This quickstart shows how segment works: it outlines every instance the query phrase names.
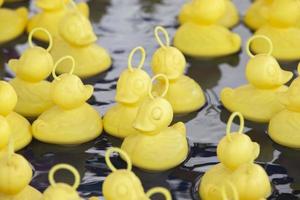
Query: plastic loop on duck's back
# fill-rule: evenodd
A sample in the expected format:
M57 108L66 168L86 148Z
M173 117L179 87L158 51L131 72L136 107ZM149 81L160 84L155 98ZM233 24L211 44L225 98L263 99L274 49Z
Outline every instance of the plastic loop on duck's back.
M154 188L153 188L148 191L147 192L146 194L149 199L150 199L151 196L155 194L162 194L165 198L165 200L172 200L171 194L170 193L167 189L160 187L156 187Z
M130 53L128 59L128 69L131 71L133 71L132 61L134 54L138 51L142 52L141 53L141 59L137 67L135 68L140 69L143 67L145 61L146 55L145 49L142 47L141 46L134 48Z
M71 60L72 64L71 69L69 73L69 74L73 74L75 66L75 61L73 57L71 56L65 56L61 58L55 63L52 73L52 77L53 75L54 79L59 80L59 78L56 74L55 71L56 73L56 69L61 62L68 59Z
M170 40L169 35L165 28L164 28L161 26L157 26L155 29L155 36L157 41L161 47L166 47L170 46ZM159 35L159 32L162 32L165 38L166 44L163 43Z
M228 139L231 140L231 134L230 136L231 131L231 127L234 119L237 115L238 116L240 120L240 126L238 132L238 133L242 134L243 133L244 125L244 118L242 114L238 112L233 112L235 113L232 113L228 121L226 129L226 137L230 138Z
M239 196L236 188L231 182L227 182L227 185L231 187L228 187L232 190L233 198L233 200L239 200ZM230 200L228 197L228 192L227 194L226 186L223 186L221 191L222 195L222 199L225 200Z
M151 80L151 85L150 83L148 94L151 99L154 99L154 97L152 93L152 90L153 82L157 79L161 77L162 78L165 80L165 89L160 96L160 97L164 97L167 93L169 88L169 81L167 76L163 74L158 74L154 76Z
M44 32L48 37L49 39L49 44L47 49L45 49L49 52L51 49L53 45L53 39L49 31L44 28L38 27L39 28L35 28L29 33L28 42L30 47L34 47L34 45L32 39L35 32L40 31Z
M74 176L74 183L72 187L75 191L77 189L80 184L80 176L78 171L72 166L68 164L59 164L57 165L56 165L50 170L49 175L49 181L52 186L55 186L56 184L56 182L54 178L55 173L59 170L65 169L66 170L70 171Z
M251 43L254 41L252 40L259 39L264 39L269 45L269 51L265 54L270 55L271 55L273 51L273 44L271 40L271 39L266 36L262 35L255 35L248 39L246 49L247 53L251 58L255 57L254 53L253 55L250 49Z
M105 160L107 165L110 169L113 172L117 171L117 167L116 169L115 167L112 163L110 159L110 155L114 153L119 153L127 163L127 170L130 171L132 170L132 163L130 158L127 153L119 148L111 147L113 148L109 148L106 152L105 156Z

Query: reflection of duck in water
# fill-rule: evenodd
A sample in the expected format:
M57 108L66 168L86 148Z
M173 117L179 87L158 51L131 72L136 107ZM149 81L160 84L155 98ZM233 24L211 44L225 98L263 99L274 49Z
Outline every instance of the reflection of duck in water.
M221 100L223 104L228 110L241 112L245 117L247 119L259 122L268 122L271 118L273 116L285 107L278 100L277 92L286 91L288 88L284 84L288 82L293 76L292 72L282 70L275 58L271 56L272 50L272 42L266 36L255 36L249 39L247 51L251 58L246 67L246 76L249 84L241 86L235 89L229 88L224 88L221 93ZM269 43L270 49L267 54L252 55L249 49L250 43L256 38L263 39Z
M144 99L147 97L147 93L151 80L148 74L142 69L144 62L146 56L145 51L142 47L138 47L133 49L128 59L128 69L124 70L121 74L117 83L116 96L115 98L118 103L112 107L105 113L103 121L105 131L110 134L114 136L123 138L131 134L139 133L138 131L132 127L133 122L136 117L139 108ZM137 50L141 50L142 57L139 65L136 69L132 67L132 58L134 54Z
M89 77L104 71L108 69L111 65L111 59L107 51L96 43L97 38L94 32L91 24L89 20L80 13L76 7L72 9L68 10L62 19L59 25L58 29L60 37L54 38L54 42L53 47L50 52L53 57L54 61L58 60L62 57L66 55L70 55L74 58L76 62L76 67L73 73L81 77ZM66 73L69 69L63 66L57 69L58 73Z
M27 31L30 32L35 28L39 27L48 30L53 37L58 37L59 35L58 30L59 24L62 18L66 15L67 11L68 4L69 4L74 0L37 0L36 2L36 6L41 9L41 12L40 12L35 15L30 19L27 27ZM82 2L75 5L79 12L83 14L83 16L88 17L89 13L89 8L87 4L83 2ZM40 32L40 33L35 34L34 37L40 40L45 41L49 41L49 38L44 34Z
M154 53L151 64L152 70L154 74L162 74L166 75L169 81L169 88L166 94L165 98L171 103L174 113L187 113L195 111L201 108L205 103L205 97L203 92L199 84L189 77L183 74L186 67L186 61L184 55L176 48L170 46L169 41L169 37L167 31L162 27L159 26L155 28L155 36L157 40L161 47ZM154 91L160 93L166 88L164 82L159 82L154 85ZM159 31L163 32L167 43L163 44L159 36Z
M108 175L105 179L102 187L103 195L106 200L150 200L151 196L158 193L162 194L165 198L165 200L172 200L171 195L169 191L164 188L156 187L151 189L145 193L141 182L137 176L132 172L132 164L130 158L127 153L118 148L111 148L107 150L105 157L106 162L109 168L111 169L112 173ZM127 169L116 169L111 162L109 156L115 152L119 153L122 157L127 163Z
M32 128L34 137L39 140L44 142L58 144L80 144L94 139L100 135L102 131L102 121L97 111L90 105L85 102L93 95L93 87L90 85L84 85L78 76L72 74L74 69L75 63L74 58L67 56L60 59L55 65L53 72L54 81L51 84L51 93L52 99L55 105L41 114L37 120L33 124ZM72 68L70 72L61 75L57 77L55 73L56 68L60 63L69 58L72 62Z
M44 29L38 28L37 29L33 29L29 36L29 42L30 46L22 55L19 59L11 59L8 64L15 73L16 77L11 80L10 83L14 88L16 92L18 97L18 101L16 106L15 111L23 115L23 116L36 117L53 105L50 95L50 89L51 83L45 80L50 74L53 68L53 61L52 57L48 52L52 46L52 39L50 33ZM40 47L33 46L32 41L32 35L37 31L42 31L48 34L50 38L50 42L47 50Z
M14 39L23 33L27 23L28 13L27 9L24 7L22 7L15 10L4 8L0 8L0 38L0 44ZM0 0L0 7L3 3L3 0Z
M171 104L167 100L163 98L166 94L168 89L168 79L165 75L159 74L152 78L152 82L156 79L161 77L165 79L166 83L166 87L161 96L154 97L152 94L152 87L149 88L149 98L145 100L139 109L135 120L132 126L137 129L139 133L126 137L122 144L122 150L126 151L132 160L133 165L147 170L158 171L166 170L174 167L178 165L186 159L188 152L188 145L186 137L186 130L185 125L181 122L179 122L170 127L173 117L173 112Z

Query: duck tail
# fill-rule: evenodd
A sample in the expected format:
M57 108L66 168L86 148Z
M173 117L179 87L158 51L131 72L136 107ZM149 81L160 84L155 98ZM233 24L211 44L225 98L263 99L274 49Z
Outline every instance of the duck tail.
M171 127L179 131L182 135L186 136L186 127L184 123L183 122L179 122L175 124Z
M89 17L90 11L89 6L86 4L88 3L82 2L78 3L77 6L78 9L81 13L83 15L86 17Z

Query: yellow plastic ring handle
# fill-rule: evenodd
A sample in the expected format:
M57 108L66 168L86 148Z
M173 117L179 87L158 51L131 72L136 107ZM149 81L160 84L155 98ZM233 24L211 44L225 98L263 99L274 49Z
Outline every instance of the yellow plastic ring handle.
M162 26L159 26L155 27L155 29L154 34L155 32L155 37L157 41L161 47L166 47L170 46L170 40L169 35L165 28L162 27ZM159 35L159 32L162 32L165 38L166 44L163 43Z
M58 164L51 168L51 169L49 173L49 181L52 186L55 186L56 184L56 182L54 178L55 173L59 170L65 169L66 170L70 171L74 176L74 184L72 186L73 189L76 190L80 184L80 175L76 168L68 164Z
M244 119L243 115L239 112L236 112L232 113L228 121L226 129L226 137L228 137L231 141L231 134L230 136L231 131L231 127L234 119L237 115L238 116L240 120L240 126L238 132L238 133L242 134L243 133L244 125Z
M142 52L141 53L141 58L140 62L136 68L139 69L141 69L143 67L146 57L146 53L144 48L140 46L135 48L130 52L128 59L128 69L131 71L133 71L132 61L134 54L138 51Z
M236 187L229 181L228 180L227 185L229 185L231 190L232 190L233 198L233 200L239 200L239 197ZM230 200L228 197L228 195L225 185L222 187L221 193L222 195L222 199L225 200Z
M34 45L32 39L35 32L40 31L45 32L49 39L49 44L47 49L45 50L49 52L51 49L53 45L53 39L50 33L47 29L39 27L38 28L34 28L29 34L28 41L30 47L34 47Z
M110 148L106 151L105 158L106 163L112 172L118 171L117 170L113 164L112 163L110 159L110 155L114 153L119 153L125 160L127 164L127 170L130 171L132 170L132 163L130 158L126 152L119 148L113 147Z
M52 71L52 76L53 76L55 80L60 80L60 79L56 74L56 70L59 64L63 61L68 59L71 60L72 64L71 69L69 73L69 74L73 74L75 67L75 61L73 57L71 56L65 56L61 58L56 62Z
M162 194L165 198L165 200L172 200L171 194L170 193L167 189L160 187L156 187L154 188L153 188L148 191L147 191L146 195L150 200L151 196L153 196L155 194Z
M149 87L148 94L151 99L154 99L154 97L152 93L153 82L157 79L159 78L163 78L165 81L165 89L163 93L162 93L160 97L164 97L167 93L169 89L169 81L167 76L163 74L158 74L156 75L151 79L151 83Z
M251 58L255 57L254 53L253 55L250 49L251 43L254 41L252 40L259 39L264 39L269 45L269 51L265 54L270 55L271 55L273 51L273 44L271 40L271 39L264 35L255 35L251 37L250 37L247 42L247 46L246 49L247 53Z

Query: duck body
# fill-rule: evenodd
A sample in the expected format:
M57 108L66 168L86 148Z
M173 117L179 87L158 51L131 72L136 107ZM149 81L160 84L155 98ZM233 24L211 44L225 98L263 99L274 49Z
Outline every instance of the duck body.
M38 119L33 123L32 128L33 132L33 136L37 139L44 142L58 144L67 145L74 144L78 144L86 142L96 138L101 134L103 127L101 118L98 113L93 107L85 103L78 107L71 109L64 109L58 106L54 106L40 115Z
M7 195L0 193L0 200L41 200L42 196L42 194L34 188L30 186L26 186L22 191L17 194L13 195Z
M221 101L226 108L232 112L237 111L243 114L245 118L250 120L264 123L269 121L274 115L284 109L284 106L280 102L276 93L281 92L287 91L288 87L286 86L282 86L272 89L260 89L250 84L244 85L235 89L229 88L224 88L221 93Z
M151 171L160 171L169 169L174 167L178 165L185 160L188 153L188 142L187 144L185 125L180 122L172 126L164 129L158 133L152 135L140 134L136 134L126 137L122 144L121 149L125 151L130 157L134 165L143 169Z
M209 25L204 25L188 22L179 27L179 28L176 32L174 39L174 46L176 47L184 53L191 56L204 57L219 57L224 56L238 52L240 50L241 42L241 38L236 34L231 32L226 28L222 26L213 24Z
M189 77L185 75L180 75L177 79L173 80L169 80L169 89L165 97L170 103L172 106L174 113L186 113L195 111L201 108L205 103L205 97L203 92L202 89L199 84ZM153 90L159 94L160 94L163 89L165 88L165 84L161 81L157 83L159 84L154 85ZM184 98L187 97L189 98Z
M37 116L49 108L53 105L53 103L50 96L51 83L47 81L33 82L33 83L25 81L19 78L15 78L10 81L11 86L12 85L16 92L18 96L18 101L15 110L18 114L19 113L24 116L31 117Z
M45 9L35 15L29 20L27 28L27 33L31 32L34 28L40 27L45 29L48 30L52 37L59 37L59 33L58 29L60 21L64 17L66 13L66 9L63 7L56 9ZM77 4L77 9L81 12L83 16L88 17L89 15L89 8L87 4L82 2ZM43 41L48 42L49 38L45 34L37 32L34 36L38 39Z
M10 19L8 20L1 20L0 23L0 44L3 43L7 42L14 39L23 33L27 23L28 13L27 9L24 7L22 7L15 10L8 9L4 8L0 8L0 19Z

